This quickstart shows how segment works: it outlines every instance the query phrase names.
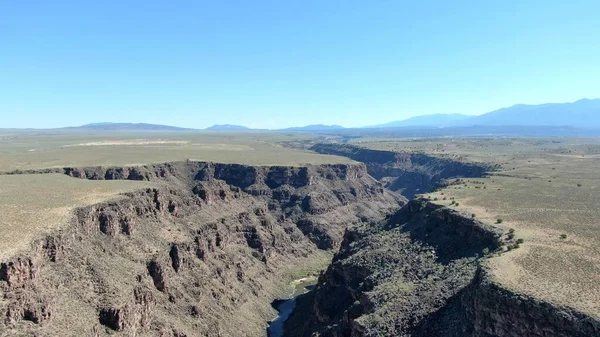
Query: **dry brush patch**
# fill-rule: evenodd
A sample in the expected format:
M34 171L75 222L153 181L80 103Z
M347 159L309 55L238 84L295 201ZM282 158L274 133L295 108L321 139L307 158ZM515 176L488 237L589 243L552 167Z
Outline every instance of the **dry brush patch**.
M39 175L0 175L0 258L5 258L27 248L30 242L43 235L68 224L75 208L119 198L119 194L150 186L149 182L119 181L91 181L71 178L61 174L41 174Z

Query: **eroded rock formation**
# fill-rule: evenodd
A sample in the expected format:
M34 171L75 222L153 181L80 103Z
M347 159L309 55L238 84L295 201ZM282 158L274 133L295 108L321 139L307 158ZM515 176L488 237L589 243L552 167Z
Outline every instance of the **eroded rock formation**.
M298 307L286 324L287 336L364 337L368 336L457 337L564 337L568 336L589 337L600 335L600 322L574 310L546 303L504 288L489 277L486 270L485 259L499 248L505 237L503 233L493 227L463 216L457 212L426 201L414 200L383 222L348 229L341 247L328 269L320 278L315 291L298 300Z
M266 321L272 317L271 301L280 295L286 273L311 263L321 249L331 249L340 244L345 227L365 219L381 218L398 207L403 199L387 191L367 173L363 165L330 165L295 167L259 167L193 162L181 162L135 167L113 168L70 168L31 173L62 172L75 178L88 179L123 179L155 181L157 187L126 194L124 199L77 209L71 225L32 244L31 251L2 262L0 266L0 336L23 335L54 336L100 336L112 334L127 336L262 336Z
M409 152L398 152L368 149L346 144L329 144L323 143L314 145L311 150L320 153L344 156L363 163L367 166L368 173L383 183L386 188L400 193L410 199L420 193L426 193L437 187L438 183L444 179L457 178L469 178L480 177L491 170L492 166L482 163L469 163L449 158L442 158L423 153Z

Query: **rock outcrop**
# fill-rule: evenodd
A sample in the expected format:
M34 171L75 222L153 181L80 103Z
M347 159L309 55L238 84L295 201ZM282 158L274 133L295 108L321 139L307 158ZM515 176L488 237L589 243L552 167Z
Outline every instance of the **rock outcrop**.
M368 174L364 165L328 165L297 167L262 167L194 162L193 161L134 167L110 168L68 168L15 174L61 172L79 179L143 180L156 182L156 187L126 194L124 199L77 209L71 225L33 244L30 252L0 263L0 336L25 335L50 336L102 336L115 334L125 336L263 336L267 320L274 314L269 302L281 295L286 273L311 264L321 251L339 247L346 226L367 219L382 218L404 202L402 198L386 190Z
M384 221L367 226L358 226L347 230L341 247L327 271L321 276L315 291L298 300L297 309L286 324L287 336L326 336L330 337L403 336L424 337L429 336L452 337L564 337L568 336L589 337L600 335L600 322L568 308L559 307L506 289L488 277L485 260L511 238L497 229L451 210L423 200L414 200Z

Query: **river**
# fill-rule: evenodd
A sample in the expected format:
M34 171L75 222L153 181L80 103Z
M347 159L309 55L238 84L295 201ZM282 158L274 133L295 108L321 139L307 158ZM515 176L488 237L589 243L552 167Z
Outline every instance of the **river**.
M317 282L317 277L311 277L295 280L291 284L294 288L294 293L287 299L273 301L273 307L279 312L279 316L269 324L267 331L268 337L284 337L284 324L294 310L296 305L296 298L301 295L305 294L313 289Z

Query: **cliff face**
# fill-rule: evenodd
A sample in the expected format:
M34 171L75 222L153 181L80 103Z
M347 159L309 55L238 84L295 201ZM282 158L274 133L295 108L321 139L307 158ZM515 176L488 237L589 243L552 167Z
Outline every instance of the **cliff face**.
M569 308L553 305L522 294L515 293L493 282L483 269L471 286L469 286L460 299L461 305L473 327L472 337L506 337L529 336L571 337L588 337L600 335L600 321L592 318Z
M388 192L368 175L363 165L329 165L298 167L259 167L193 162L183 162L135 167L109 168L69 168L26 173L62 172L75 178L147 180L157 182L157 187L127 194L125 199L78 209L70 226L33 244L30 252L0 263L0 336L24 335L55 336L111 335L136 336L263 336L266 322L273 314L270 302L278 296L286 273L311 263L325 250L339 245L345 226L365 219L380 218L397 208L402 199Z
M363 163L367 166L368 173L383 183L386 188L400 193L410 199L416 194L428 192L435 188L442 179L457 178L469 178L480 177L493 168L489 165L478 163L467 163L447 158L442 158L420 153L408 152L404 153L400 152L373 150L345 144L316 144L310 149L318 153L344 156Z
M494 228L462 216L456 212L427 202L414 200L384 221L372 225L350 229L346 232L341 248L328 269L321 277L315 291L299 300L298 308L286 325L287 336L394 336L491 337L544 336L554 337L579 336L599 336L600 322L572 310L551 305L503 288L488 277L485 267L485 255L498 249L509 238Z

